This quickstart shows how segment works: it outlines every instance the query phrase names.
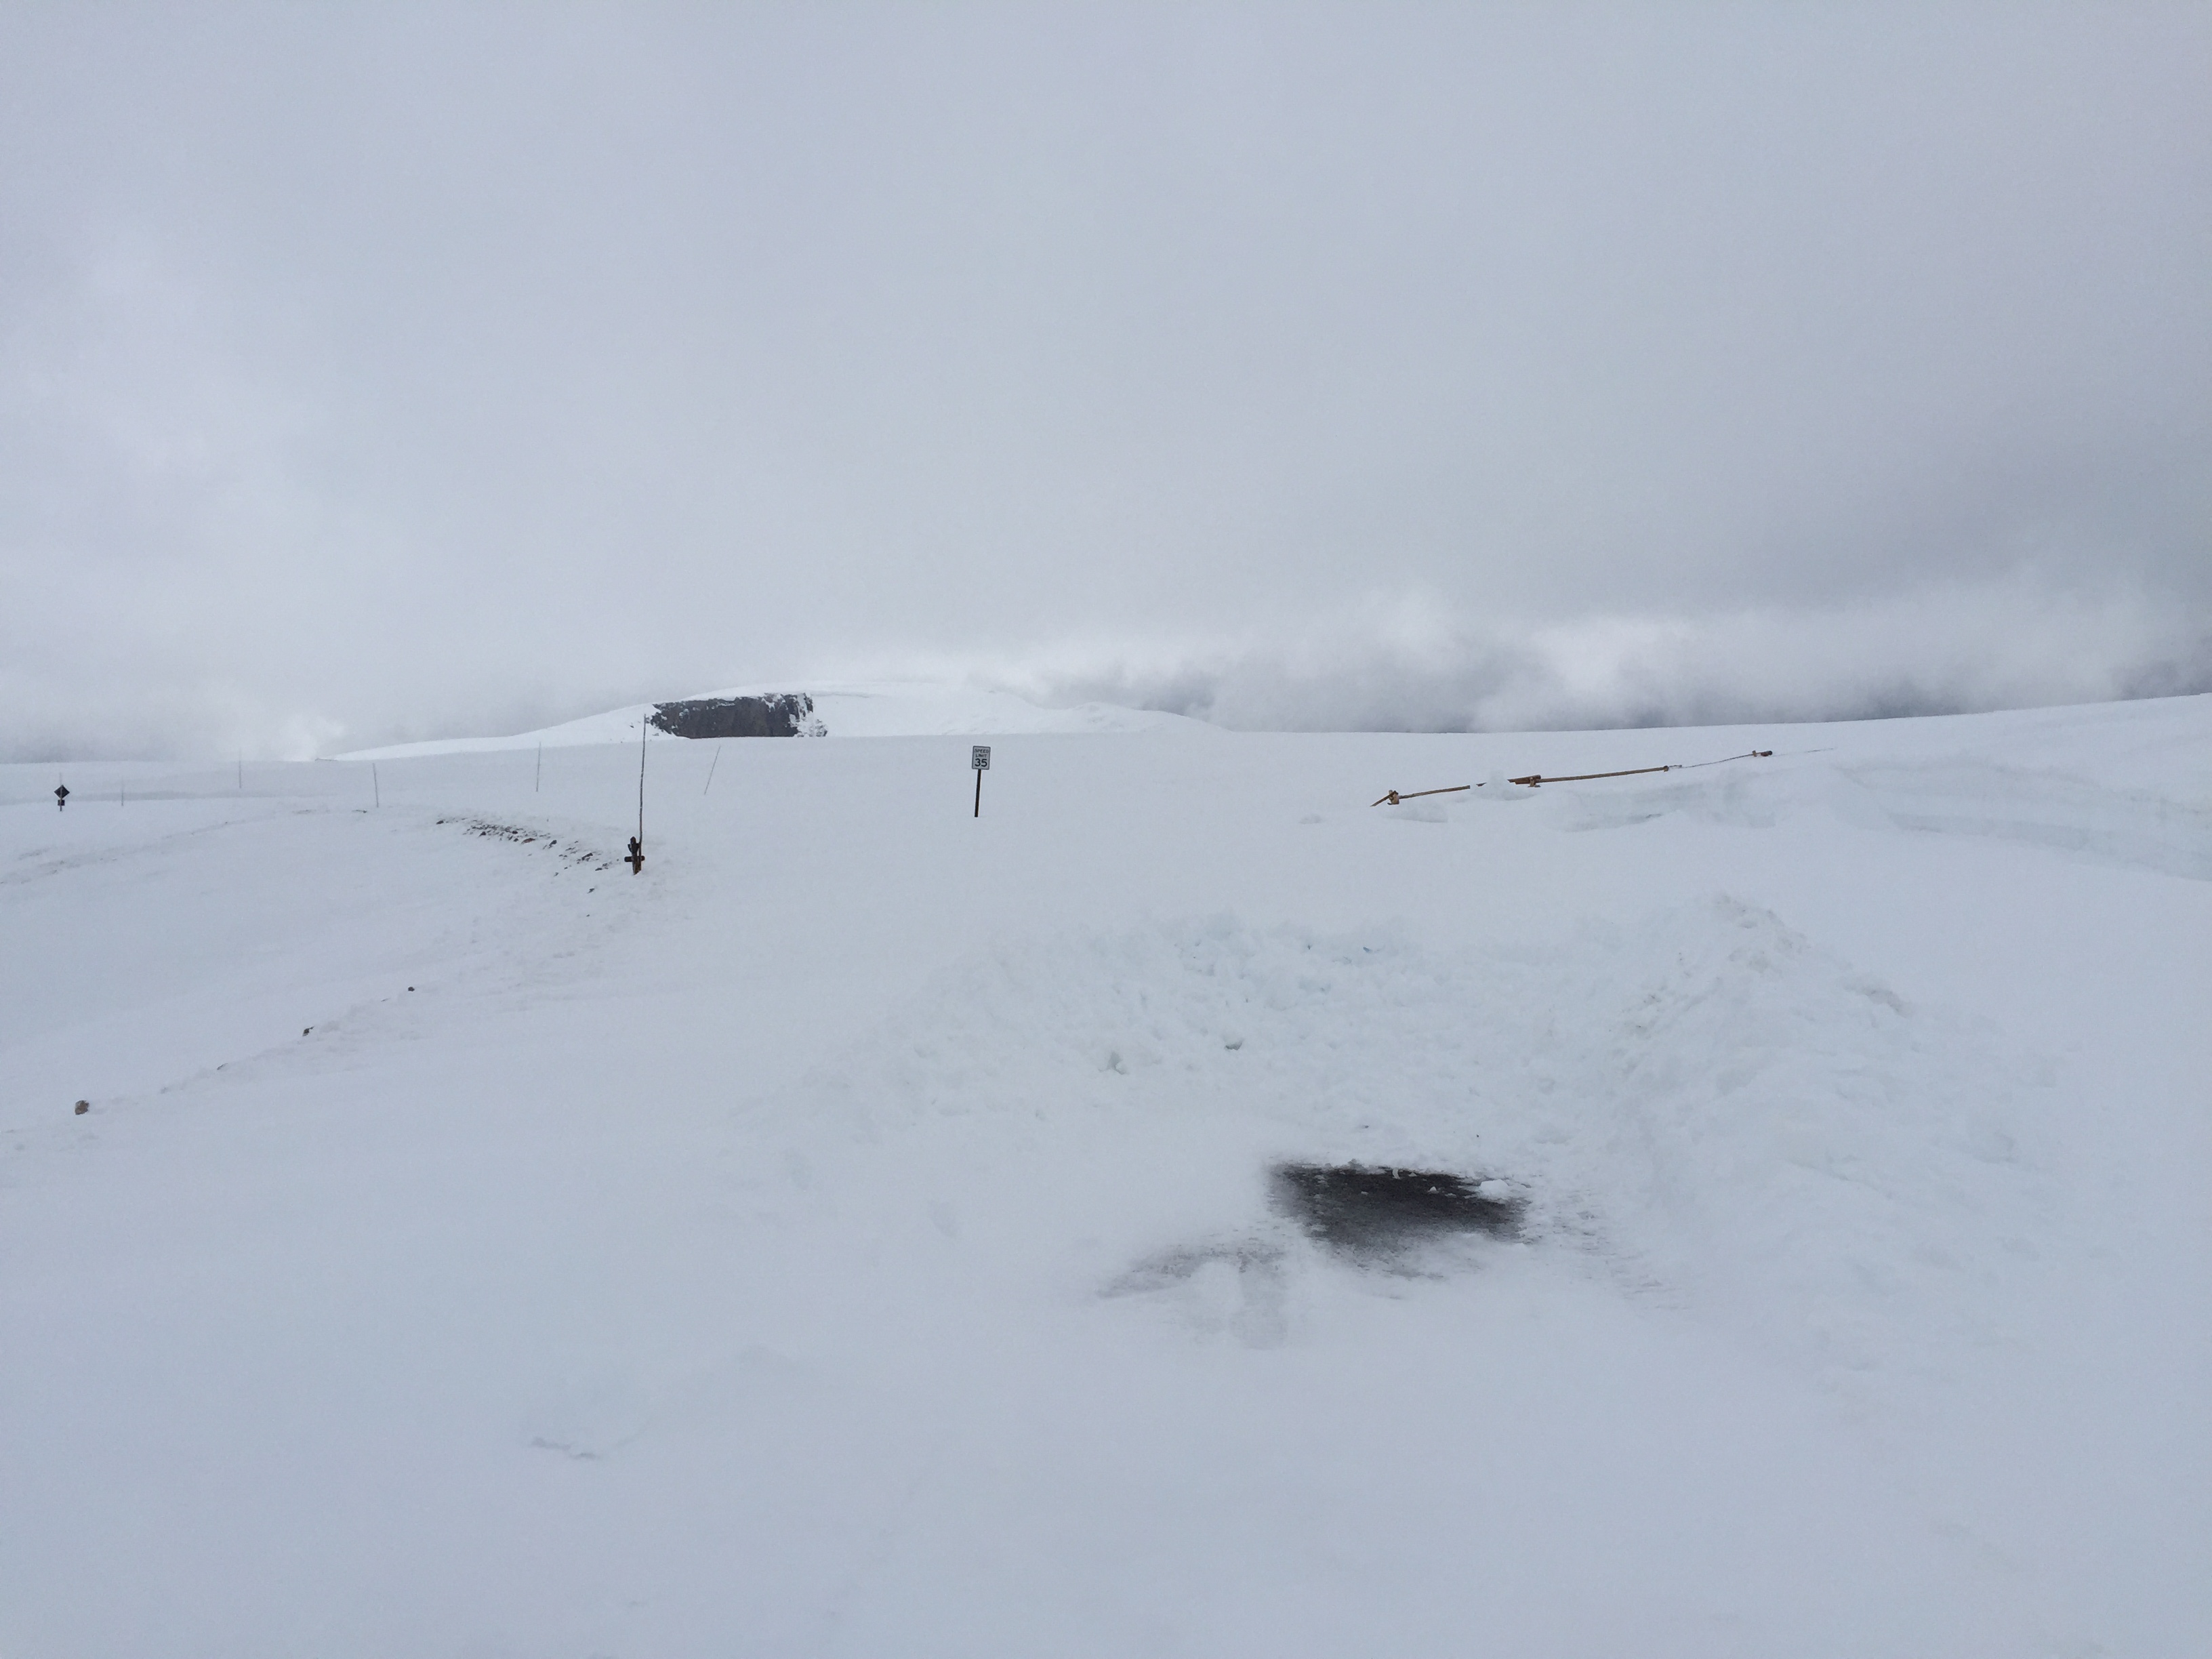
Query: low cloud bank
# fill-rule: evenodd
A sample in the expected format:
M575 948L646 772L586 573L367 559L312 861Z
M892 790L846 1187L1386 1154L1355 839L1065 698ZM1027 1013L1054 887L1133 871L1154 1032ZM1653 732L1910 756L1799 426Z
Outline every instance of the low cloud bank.
M308 677L298 671L217 678L197 672L192 665L143 661L125 653L103 653L65 668L46 656L19 665L0 663L0 764L83 761L300 761L380 744L526 731L661 696L696 690L698 682L685 678L673 689L642 675L636 684L596 675L578 689L414 685L382 693L323 684L303 694L297 688Z
M2212 692L2212 614L2168 595L2073 592L2021 585L1924 589L1913 596L1830 609L1750 609L1726 615L1592 617L1527 625L1467 617L1414 599L1380 600L1325 627L1277 627L1243 637L1096 641L995 659L975 654L849 659L783 677L793 690L836 681L896 679L1011 690L1050 707L1095 701L1190 715L1237 730L1443 732L1586 729L1853 720L1958 713ZM630 703L776 678L765 663L642 660L558 685L515 686L480 668L461 683L410 684L404 706L373 687L288 696L301 670L258 681L195 678L186 663L118 652L67 677L52 662L0 664L0 763L105 759L299 759L387 742L517 732ZM100 684L92 696L70 689L72 678Z
M991 681L1054 704L1093 700L1180 713L1237 729L1439 732L1586 729L1858 720L1972 712L2212 692L2212 618L2167 611L2142 599L2007 592L1925 592L1915 598L1820 612L1767 611L1687 618L1595 618L1523 629L1463 621L1347 625L1290 647L1259 642L1083 652L998 671Z

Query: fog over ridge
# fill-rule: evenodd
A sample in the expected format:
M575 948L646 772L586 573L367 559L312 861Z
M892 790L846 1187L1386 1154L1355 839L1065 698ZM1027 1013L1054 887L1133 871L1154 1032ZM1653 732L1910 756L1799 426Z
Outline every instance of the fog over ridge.
M2212 12L2159 6L1759 9L1200 6L14 9L0 32L0 758L311 753L536 725L718 685L904 673L1173 709L1238 726L1494 729L1929 713L2185 692L2212 687Z
M1692 617L1598 617L1524 629L1429 622L1413 629L1350 625L1292 653L1254 642L1120 657L1105 649L996 672L983 678L1048 702L1095 700L1168 710L1239 728L1325 731L1508 731L1821 721L1970 713L2212 691L2212 631L2193 619L2161 616L2139 598L2094 599L2039 592L2016 585L1818 612L1748 611Z

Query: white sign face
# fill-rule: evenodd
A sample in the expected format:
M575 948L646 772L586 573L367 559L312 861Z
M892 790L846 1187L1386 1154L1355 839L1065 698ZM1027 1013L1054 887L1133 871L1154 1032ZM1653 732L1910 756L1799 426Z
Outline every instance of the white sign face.
M989 745L971 745L971 769L979 771L990 769L991 749Z

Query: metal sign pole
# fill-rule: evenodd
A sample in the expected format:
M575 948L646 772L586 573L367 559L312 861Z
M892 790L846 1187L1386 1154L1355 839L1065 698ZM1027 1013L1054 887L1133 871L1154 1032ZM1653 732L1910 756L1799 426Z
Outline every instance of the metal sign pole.
M638 827L636 836L630 840L628 860L634 874L641 872L643 859L643 824L645 784L646 747L647 731L647 721L641 717L639 786Z
M974 817L980 819L980 805L982 775L990 766L991 748L988 745L971 745L971 767L975 775Z

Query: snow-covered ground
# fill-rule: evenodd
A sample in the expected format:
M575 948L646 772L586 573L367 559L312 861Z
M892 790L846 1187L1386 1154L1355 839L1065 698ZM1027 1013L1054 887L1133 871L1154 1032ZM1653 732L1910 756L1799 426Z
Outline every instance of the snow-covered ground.
M1096 703L1048 708L1006 691L920 683L868 683L822 685L780 683L743 686L695 694L699 698L777 696L803 691L811 700L823 737L864 737L1072 733L1123 733L1173 728L1206 730L1203 724L1175 714ZM507 736L447 738L358 750L340 757L352 762L548 746L559 747L636 741L641 724L657 705L647 703L617 708L552 726ZM653 731L653 738L667 739L668 734Z
M643 874L615 862L635 811L635 746L515 749L230 770L76 766L58 815L51 768L0 768L0 1652L45 1656L2185 1656L2212 1646L2212 696L2106 707L1850 726L1480 737L1228 735L1177 721L1122 736L1002 736L974 819L965 741L653 743ZM1526 1232L1395 1259L1343 1258L1270 1206L1279 1160L1420 1165L1498 1181L1528 1204ZM1519 789L1491 779L1717 758L1758 746L1777 754L1697 771ZM1481 790L1371 809L1380 793L1480 780Z

